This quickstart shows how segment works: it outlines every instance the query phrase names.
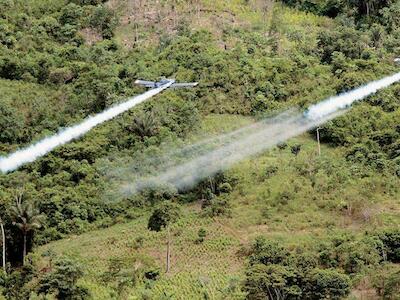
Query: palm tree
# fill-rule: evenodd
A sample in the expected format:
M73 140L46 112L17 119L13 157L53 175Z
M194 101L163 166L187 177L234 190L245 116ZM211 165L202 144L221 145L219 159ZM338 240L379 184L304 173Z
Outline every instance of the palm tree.
M145 113L134 118L132 126L129 129L141 137L141 139L144 139L144 137L150 137L156 134L158 130L158 125L157 121L153 112L149 112L151 113Z
M16 198L16 202L15 206L12 206L10 211L13 222L13 225L17 226L21 231L23 235L23 264L25 264L25 259L27 252L27 236L29 232L34 231L39 228L40 228L43 222L44 216L40 214L38 210L31 203L22 201L22 192Z
M6 272L6 243L4 227L3 222L1 216L0 218L0 226L2 237L2 263L4 272Z

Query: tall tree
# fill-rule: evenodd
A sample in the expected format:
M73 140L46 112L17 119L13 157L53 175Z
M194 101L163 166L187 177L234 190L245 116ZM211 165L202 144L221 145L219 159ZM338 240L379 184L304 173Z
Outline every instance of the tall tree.
M180 209L176 204L169 202L164 202L156 209L155 209L148 222L148 228L153 231L160 231L164 228L168 229L167 230L167 243L166 266L166 273L168 273L170 269L171 238L170 235L170 225L175 222L176 222L179 217L180 213Z
M11 217L13 221L13 225L17 226L21 231L23 235L23 264L25 264L25 260L27 252L27 239L28 233L32 232L41 227L44 219L44 216L40 214L38 210L31 203L26 201L22 201L23 195L21 191L16 197L16 201L15 205L11 207L10 212Z
M2 237L2 263L4 272L6 272L6 240L5 235L4 226L1 216L0 218L0 226Z

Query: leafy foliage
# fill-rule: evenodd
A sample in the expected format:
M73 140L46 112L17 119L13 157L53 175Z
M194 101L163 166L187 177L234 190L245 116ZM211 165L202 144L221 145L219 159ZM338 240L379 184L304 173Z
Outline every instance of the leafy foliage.
M349 294L351 285L350 278L336 269L323 269L316 253L306 252L308 249L299 249L296 251L290 251L278 242L268 240L262 237L258 237L250 250L249 261L249 265L246 274L246 281L244 285L244 289L247 293L247 299L341 299ZM344 255L352 255L349 250L342 250Z
M178 219L180 212L179 208L176 204L169 202L162 202L159 206L159 207L155 209L149 219L148 226L149 229L155 231L159 231L168 226L172 223L176 221Z
M270 1L195 1L190 4L192 11L185 12L186 22L178 18L185 1L164 2L155 13L143 13L148 24L137 26L138 18L121 18L122 25L117 27L120 11L104 0L40 1L0 0L0 154L4 155L143 91L132 83L138 78L156 80L161 76L172 77L180 81L200 81L200 86L194 90L171 90L91 132L86 136L13 173L0 176L0 215L5 222L7 241L7 257L14 269L21 264L22 233L12 222L28 229L13 212L13 195L24 185L28 204L37 201L37 215L47 215L39 231L27 233L27 251L40 244L133 219L153 211L147 226L157 231L176 220L177 208L173 203L202 202L201 222L207 222L212 217L231 217L230 222L246 223L241 220L251 213L251 226L285 224L284 218L297 209L302 212L301 218L307 218L309 207L315 209L307 224L311 227L319 223L330 230L333 225L319 218L317 212L335 215L345 223L352 219L357 227L386 225L395 223L380 206L398 197L398 180L400 176L399 119L399 87L395 86L368 99L321 129L321 141L337 147L340 157L307 158L307 145L296 144L286 151L287 144L279 144L280 154L291 153L289 166L274 158L258 173L250 167L241 171L245 183L237 185L236 179L220 174L205 180L188 192L168 188L149 190L140 195L118 199L110 192L109 175L104 169L105 162L112 162L122 156L136 158L146 151L157 151L162 143L185 138L196 130L201 120L210 114L227 114L257 117L293 106L304 106L394 72L393 58L400 55L399 1L324 1L284 0L286 5L309 12L305 14L279 5L269 6ZM376 268L385 261L398 262L398 232L389 230L361 240L338 236L303 256L278 243L258 241L251 255L246 286L249 296L265 298L278 295L291 298L342 297L348 293L348 277L362 274L366 269ZM65 297L86 297L86 292L76 286L81 274L72 262L63 262L42 281L44 291L56 293L67 291ZM34 272L27 266L0 278L7 298L26 299ZM116 280L111 285L122 294L133 285L135 276L143 272L131 269L131 261L110 261L109 272ZM229 241L213 242L212 232L207 227L207 239L197 230L188 240L199 240L195 247L221 247L223 254ZM173 9L174 27L170 30L160 25L162 10ZM120 34L121 30L145 40L125 49ZM397 274L393 274L387 286L376 284L383 294L395 294ZM210 28L202 19L208 15L222 23ZM72 273L73 282L64 276L63 271ZM232 298L236 288L232 288L225 298ZM143 242L135 242L135 251L139 251ZM207 281L202 279L202 292Z
M83 276L83 272L80 266L76 264L73 260L66 258L60 259L54 263L54 270L44 276L41 280L39 284L38 292L46 294L55 294L57 299L89 299L89 293L87 289L80 287L77 283L78 279Z

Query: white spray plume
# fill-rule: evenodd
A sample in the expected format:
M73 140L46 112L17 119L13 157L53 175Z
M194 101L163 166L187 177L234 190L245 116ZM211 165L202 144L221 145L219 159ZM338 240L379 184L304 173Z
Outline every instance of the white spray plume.
M134 194L145 188L168 184L172 185L179 189L186 189L192 187L203 179L213 175L220 171L226 170L239 161L261 152L278 144L314 128L340 115L353 103L373 94L382 89L400 80L400 73L371 83L359 88L326 100L310 107L307 113L294 112L293 110L285 112L275 117L242 128L238 130L185 147L180 151L171 152L159 157L152 156L149 161L156 161L157 165L150 168L146 165L146 159L141 159L139 164L134 162L130 165L119 168L109 174L111 178L116 181L124 196ZM143 175L145 169L151 169L153 175Z
M400 81L400 72L391 76L375 81L363 86L350 91L328 99L310 107L307 113L307 117L314 119L323 118L324 116L334 112L352 105L354 102L359 101L375 93L380 90L389 86L396 82Z
M179 152L175 151L172 156L168 154L156 158L141 159L139 165L134 161L130 165L119 168L109 173L111 179L118 182L123 196L135 194L146 188L167 185L171 185L180 190L184 190L194 186L203 179L230 168L236 163L307 131L323 123L336 117L345 111L333 113L319 119L313 120L306 117L300 112L288 111L277 116L245 127L232 133L217 137L206 142L200 142L189 147L184 148ZM155 176L143 175L145 169L151 169ZM146 163L152 164L151 168ZM156 161L156 166L152 163ZM188 148L192 151L187 152Z
M83 135L96 126L115 117L137 105L154 96L166 89L174 82L171 81L158 88L153 89L146 92L118 105L112 107L99 114L89 117L81 123L66 129L53 136L44 139L26 148L11 154L5 158L0 157L0 171L4 173L12 171L24 164L35 161L38 158L48 153L57 147L65 144Z

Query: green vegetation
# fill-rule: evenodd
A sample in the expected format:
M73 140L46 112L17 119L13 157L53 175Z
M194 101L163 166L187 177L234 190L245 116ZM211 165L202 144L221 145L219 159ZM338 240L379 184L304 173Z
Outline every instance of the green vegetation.
M400 1L261 1L255 0L203 1L0 0L0 155L5 155L143 91L132 83L138 78L155 80L162 76L175 78L179 81L200 81L199 87L191 90L170 90L90 132L85 136L10 174L0 174L0 220L5 229L5 246L6 272L0 270L0 294L7 299L243 299L352 299L371 293L376 297L395 300L399 293L400 205L400 85L395 85L358 104L348 113L320 127L323 154L319 157L313 132L283 143L263 154L239 163L232 169L203 180L190 190L180 191L168 186L146 190L139 194L121 199L112 193L114 183L108 171L126 158L139 160L149 154L160 152L163 144L180 144L229 131L281 110L295 106L303 108L324 98L395 72L394 57L400 56Z

